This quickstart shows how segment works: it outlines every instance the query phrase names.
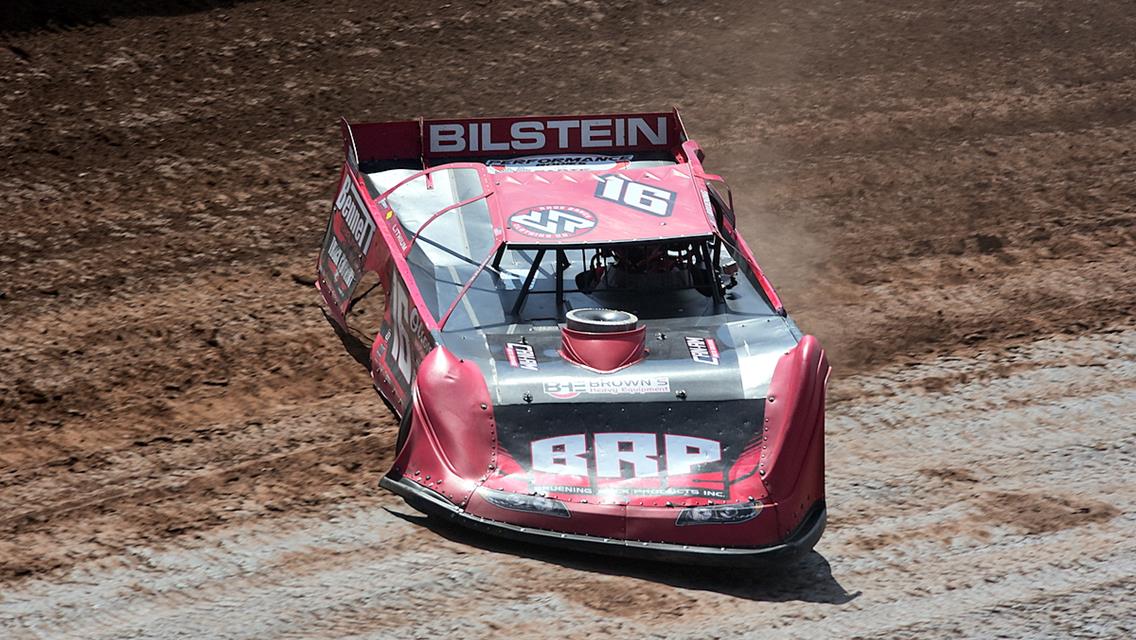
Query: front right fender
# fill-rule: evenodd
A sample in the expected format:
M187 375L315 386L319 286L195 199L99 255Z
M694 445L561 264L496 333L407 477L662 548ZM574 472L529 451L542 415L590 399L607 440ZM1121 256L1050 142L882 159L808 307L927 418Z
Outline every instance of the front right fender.
M831 369L824 351L815 337L806 335L796 347L783 356L775 368L765 405L765 444L759 465L759 471L771 502L778 504L779 529L783 535L792 531L815 502L824 499L824 422L827 382Z

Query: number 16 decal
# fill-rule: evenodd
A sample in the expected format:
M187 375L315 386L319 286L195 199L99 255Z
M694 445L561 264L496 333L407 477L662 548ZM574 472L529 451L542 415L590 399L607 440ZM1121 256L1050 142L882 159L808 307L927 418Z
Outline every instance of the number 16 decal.
M619 175L600 176L600 182L595 193L596 197L618 203L633 209L657 216L664 217L670 216L677 194L671 191L636 182Z

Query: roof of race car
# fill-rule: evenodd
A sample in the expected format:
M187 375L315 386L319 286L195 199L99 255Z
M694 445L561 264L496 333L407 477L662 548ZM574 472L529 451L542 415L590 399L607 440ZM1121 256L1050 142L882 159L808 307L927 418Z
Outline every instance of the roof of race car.
M642 242L712 235L715 227L706 197L691 175L691 166L670 161L634 160L611 161L603 156L591 156L577 162L536 166L524 163L509 165L443 165L430 170L431 181L413 178L417 172L402 168L366 174L409 232L414 234L429 220L422 237L469 257L482 253L471 246L491 242L490 233L512 246L583 246L630 242ZM475 201L454 208L459 215L444 214L431 220L440 211L471 199Z
M506 243L520 245L557 244L586 245L711 235L714 231L713 223L704 204L702 195L691 177L689 165L673 164L652 168L594 171L517 172L494 176L496 196L504 217Z

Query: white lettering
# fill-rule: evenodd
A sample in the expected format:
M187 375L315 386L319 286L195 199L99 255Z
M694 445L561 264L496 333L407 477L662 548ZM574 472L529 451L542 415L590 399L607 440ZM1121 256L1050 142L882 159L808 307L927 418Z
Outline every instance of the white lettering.
M584 434L548 438L531 442L532 470L547 473L565 475L588 476L588 467L586 457L586 443Z
M658 475L659 467L657 455L656 435L648 433L604 433L595 435L596 465L597 477L650 477Z
M614 395L627 394L668 393L670 389L669 378L665 376L642 378L589 380L585 381L544 382L544 393L560 398L572 398L582 393L593 394L609 394Z
M657 477L663 468L657 452L657 435L652 433L596 433L593 437L596 477L610 478ZM552 474L588 476L589 465L585 434L569 434L530 442L533 471ZM700 437L666 434L664 438L666 473L672 476L688 475L697 471L713 472L713 470L699 470L700 466L720 462L722 453L720 442ZM677 487L665 491L683 491Z
M579 231L593 228L596 225L594 221L570 212L556 209L534 210L524 214L511 216L510 222L524 226L538 232L549 234L573 234Z
M544 121L534 120L513 122L504 131L504 125L490 122L427 123L428 150L432 153L488 152L536 150L601 149L636 147L643 145L664 146L668 144L668 117L659 116L653 119L640 117L622 118L565 119Z
M493 142L491 124L491 123L481 123L481 129L482 133L481 137L482 143L482 149L485 151L501 151L508 150L510 147L509 143L503 142Z
M344 284L349 289L353 287L355 283L356 275L354 270L338 242L333 235L328 247L328 254Z
M535 356L535 352L532 346L527 344L513 343L507 343L507 356L512 366L532 371L539 370L538 362Z
M620 202L627 180L617 175L609 175L601 178L601 184L596 194L597 197L616 202Z
M710 338L686 337L685 340L692 359L696 362L718 366L720 359L720 355L715 341Z
M365 256L368 251L375 227L367 212L362 209L359 201L348 178L343 183L341 191L336 201L336 206L356 243Z
M593 119L589 120L583 120L581 124L581 146L586 148L593 147L611 147L611 129L607 128L611 126L611 120L603 119Z
M694 467L704 464L719 461L721 457L721 447L719 442L707 439L680 435L665 435L666 462L669 475L681 475L690 473Z
M426 325L401 281L397 281L392 291L390 315L391 335L389 342L389 358L395 362L399 373L404 381L409 383L412 366L417 364L419 357L415 357L415 352L420 356L424 352L429 350L430 342Z
M658 216L664 217L670 215L676 193L637 182L631 181L620 175L609 175L602 178L602 182L595 195L600 198L617 202L636 209Z
M464 130L463 124L429 124L429 143L431 152L460 152L466 149Z
M479 129L476 123L469 123L469 143L468 147L469 151L479 151Z
M543 123L536 121L513 122L510 132L513 139L511 143L512 148L518 150L525 150L540 149L544 147L546 140L543 130Z
M339 194L335 203L335 207L341 210L343 210L348 200L349 200L350 184L347 180L344 180Z
M649 123L644 118L635 118L629 119L629 145L633 147L639 145L639 134L644 135L649 143L657 145L663 145L667 143L667 138L666 117L660 116L657 120L657 129L652 130Z
M559 132L558 139L560 149L569 148L569 139L568 132L573 129L580 128L580 120L557 120L555 121L550 121L546 123L546 128L550 129L554 129Z
M390 348L390 354L396 363L404 381L411 381L410 342L410 336L407 327L411 313L408 297L403 286L399 282L392 291L392 336Z

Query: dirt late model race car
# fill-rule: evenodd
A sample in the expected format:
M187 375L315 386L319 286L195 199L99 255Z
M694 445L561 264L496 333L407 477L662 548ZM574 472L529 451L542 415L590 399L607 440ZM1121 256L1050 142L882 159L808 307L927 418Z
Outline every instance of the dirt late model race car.
M703 171L700 146L687 138L677 111L659 113L427 120L342 125L346 158L318 264L318 286L339 334L369 366L374 384L401 421L393 466L380 483L420 511L505 537L608 554L723 566L811 550L824 529L824 401L829 365L815 337L801 335L736 229L731 195L720 178Z

